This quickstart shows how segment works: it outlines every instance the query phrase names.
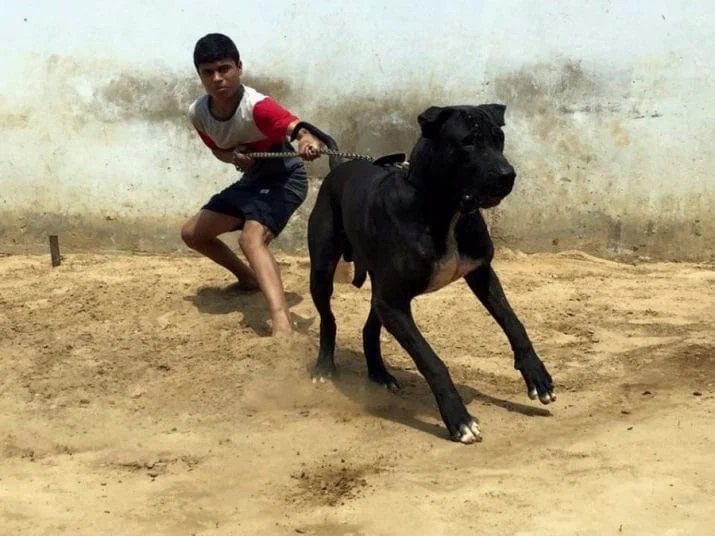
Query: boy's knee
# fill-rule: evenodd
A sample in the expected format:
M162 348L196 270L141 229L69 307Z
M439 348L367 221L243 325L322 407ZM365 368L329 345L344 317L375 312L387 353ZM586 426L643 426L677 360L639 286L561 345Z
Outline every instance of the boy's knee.
M266 244L269 243L272 236L271 232L263 225L256 221L250 221L246 222L239 238L239 245L244 252L247 250L254 250L261 247L265 247Z
M181 237L184 243L190 248L195 249L200 246L202 242L201 238L197 235L196 230L194 225L189 220L181 229Z

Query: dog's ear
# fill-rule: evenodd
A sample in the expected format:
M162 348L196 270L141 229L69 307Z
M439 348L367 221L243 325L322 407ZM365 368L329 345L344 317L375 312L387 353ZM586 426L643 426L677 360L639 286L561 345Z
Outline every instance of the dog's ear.
M440 127L448 117L450 110L444 107L432 106L428 108L418 116L418 122L421 128L422 136L426 138L432 138L436 137Z
M485 106L486 111L491 117L494 122L500 127L505 126L504 114L505 116L506 105L500 104L490 104Z

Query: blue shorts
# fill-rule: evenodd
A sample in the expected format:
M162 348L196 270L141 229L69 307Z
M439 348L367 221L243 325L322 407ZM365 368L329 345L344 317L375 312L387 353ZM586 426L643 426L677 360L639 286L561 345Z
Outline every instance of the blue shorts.
M306 169L299 158L259 160L243 174L242 178L213 196L202 208L211 211L235 217L241 220L234 230L242 229L245 221L252 220L257 221L267 227L276 238L283 231L290 218L306 198L308 190L308 181Z

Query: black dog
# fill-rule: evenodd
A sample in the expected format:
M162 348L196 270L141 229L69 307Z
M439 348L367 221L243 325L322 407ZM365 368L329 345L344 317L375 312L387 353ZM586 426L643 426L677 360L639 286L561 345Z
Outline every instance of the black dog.
M545 405L555 400L551 377L537 355L524 328L507 301L498 278L490 265L495 250L480 210L495 206L511 192L517 174L503 155L505 106L496 104L473 106L430 107L417 117L422 133L411 153L408 169L356 160L346 162L330 155L330 172L322 184L309 219L308 238L311 263L310 292L321 318L319 355L313 373L314 380L330 377L334 370L336 323L330 306L334 273L340 257L355 264L354 286L360 287L369 273L372 287L372 307L363 330L364 352L370 379L393 390L400 388L395 378L387 371L381 355L379 336L382 325L392 334L412 358L432 390L451 438L466 444L482 440L479 427L465 407L444 364L427 343L413 320L410 301L420 294L437 290L463 276L473 292L503 329L514 351L515 365L524 378L530 399L539 398ZM318 135L331 149L338 149L333 139L306 123L301 124Z

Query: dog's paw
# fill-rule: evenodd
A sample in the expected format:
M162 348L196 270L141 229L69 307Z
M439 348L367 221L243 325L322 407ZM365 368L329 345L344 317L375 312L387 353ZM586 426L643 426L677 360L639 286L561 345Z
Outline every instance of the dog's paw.
M397 392L400 388L399 382L390 374L386 371L382 371L380 372L370 372L369 377L371 381L379 385L381 385L387 389L392 392Z
M336 369L334 363L324 363L318 362L314 367L311 375L313 383L325 383L331 380L336 373Z
M515 364L515 368L520 371L526 384L529 398L534 400L538 397L542 404L548 404L556 401L552 379L550 375L542 362L537 356L532 354L517 360Z
M467 444L471 444L479 442L483 440L479 426L475 419L468 422L468 423L460 425L458 430L452 435L452 440Z
M465 444L471 444L483 441L478 419L470 415L461 398L455 390L449 396L438 399L441 414L448 431L451 440Z

